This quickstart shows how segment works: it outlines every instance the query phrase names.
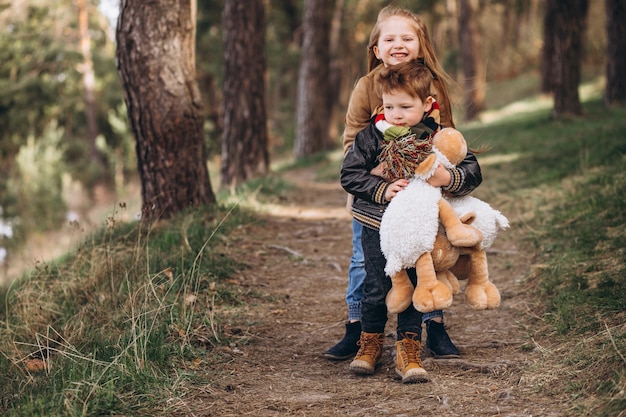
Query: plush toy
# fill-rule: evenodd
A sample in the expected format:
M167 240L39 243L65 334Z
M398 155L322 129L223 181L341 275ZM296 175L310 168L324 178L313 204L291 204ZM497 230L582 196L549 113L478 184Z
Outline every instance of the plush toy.
M392 287L386 299L388 310L393 313L404 311L413 301L417 309L425 312L449 307L453 299L451 288L443 282L438 280L431 253L441 224L445 231L447 239L453 246L464 247L474 247L482 241L482 234L475 228L462 222L448 201L444 199L440 188L431 186L427 181L439 163L447 167L451 167L461 162L467 154L467 145L462 135L455 129L447 128L441 130L433 136L431 151L419 154L427 154L416 165L413 176L405 189L393 198L382 217L380 229L381 249L387 260L385 270L386 274L391 277ZM413 266L417 269L418 285L414 288L410 281L405 269ZM396 150L402 148L413 148L412 144L400 142L415 139L409 136L397 139ZM395 161L386 160L387 166ZM472 213L464 213L468 217L472 217Z
M444 199L439 188L430 186L426 181L432 173L438 162L447 167L455 166L462 161L467 151L467 146L461 132L446 127L433 136L433 154L423 159L415 169L415 174L408 186L391 201L383 217L380 230L382 251L387 260L385 272L391 277L392 287L386 299L388 310L393 313L404 311L412 301L417 310L424 312L447 308L451 305L453 294L459 292L458 279L468 279L465 294L467 303L474 309L496 308L500 302L499 290L489 281L485 249L491 245L498 231L508 226L508 222L502 214L481 200L471 197ZM416 267L418 282L415 289L404 269L410 267Z

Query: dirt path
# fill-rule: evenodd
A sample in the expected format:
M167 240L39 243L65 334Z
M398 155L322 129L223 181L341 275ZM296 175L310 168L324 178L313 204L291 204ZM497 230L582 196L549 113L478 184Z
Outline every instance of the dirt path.
M243 290L260 296L250 298L244 313L234 313L225 329L237 342L214 353L219 363L206 364L215 381L185 400L185 415L221 416L559 416L567 414L567 405L538 390L542 380L540 363L548 356L539 345L533 345L526 330L533 322L531 303L519 282L527 270L530 261L516 253L514 229L504 232L494 244L495 254L490 254L490 273L502 295L502 306L494 311L473 311L465 304L462 294L456 296L453 306L445 312L449 333L461 351L463 358L455 360L425 360L424 364L432 379L429 383L404 385L394 378L391 350L394 342L395 324L392 319L387 326L386 347L382 364L375 375L367 377L353 375L348 369L349 361L332 362L320 355L343 336L343 321L347 315L344 297L351 246L350 218L344 208L345 194L337 183L314 183L306 170L288 179L298 181L301 187L283 207L274 207L267 215L265 224L243 227L232 238L230 249L252 267L242 272L238 280Z

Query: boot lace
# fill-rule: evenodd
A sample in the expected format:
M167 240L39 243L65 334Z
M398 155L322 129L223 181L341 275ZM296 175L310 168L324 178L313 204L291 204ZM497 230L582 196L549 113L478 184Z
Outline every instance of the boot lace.
M423 367L420 356L421 348L421 343L415 339L416 334L407 332L404 336L398 354L402 355L402 358L405 365L411 363L416 363L419 367Z
M360 339L358 343L360 347L358 354L358 356L370 356L375 357L383 345L377 334L372 335L365 335Z

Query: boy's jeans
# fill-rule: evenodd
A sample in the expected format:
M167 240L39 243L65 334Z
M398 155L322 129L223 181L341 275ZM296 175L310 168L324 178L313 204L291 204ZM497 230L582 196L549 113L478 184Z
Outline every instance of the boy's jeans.
M361 319L361 302L363 298L363 284L365 277L365 265L363 249L361 240L363 228L363 225L353 219L352 224L353 235L352 242L353 253L350 262L348 274L348 286L345 299L348 306L348 320L353 321L357 321ZM423 314L423 321L438 317L443 318L443 311L439 310Z

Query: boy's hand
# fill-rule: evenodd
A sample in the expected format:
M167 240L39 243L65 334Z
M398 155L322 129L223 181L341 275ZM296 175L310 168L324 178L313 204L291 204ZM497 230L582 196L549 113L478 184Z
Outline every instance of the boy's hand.
M373 168L370 172L370 174L378 176L383 178L387 180L388 182L388 178L385 178L383 172L384 174L384 169L386 168L386 164L385 162L381 162L380 164Z
M387 201L391 201L396 195L399 192L405 189L409 183L409 180L405 179L400 179L393 182L389 185L385 191L385 198Z
M452 177L449 171L442 165L438 164L433 174L427 181L431 186L436 187L442 187L449 186L452 180Z

